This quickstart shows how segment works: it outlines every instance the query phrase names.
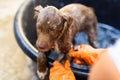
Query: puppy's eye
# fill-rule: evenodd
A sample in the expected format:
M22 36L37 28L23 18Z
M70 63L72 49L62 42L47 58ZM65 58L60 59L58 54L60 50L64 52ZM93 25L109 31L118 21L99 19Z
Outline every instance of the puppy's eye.
M55 29L51 28L50 27L49 31L55 31Z
M55 31L56 30L56 26L52 25L54 26L50 26L49 29L51 31Z
M49 33L52 35L54 35L56 31L56 30L51 28L50 30L49 28Z
M51 28L53 30L54 30L58 27L56 25L52 25Z

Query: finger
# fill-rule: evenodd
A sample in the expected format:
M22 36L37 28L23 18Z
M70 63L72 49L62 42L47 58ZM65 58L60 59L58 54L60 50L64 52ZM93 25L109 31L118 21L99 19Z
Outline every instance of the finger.
M80 50L80 46L74 46L73 50L75 51L79 51Z
M65 69L71 70L69 69L71 69L70 66L70 61L68 60L67 59L64 65Z

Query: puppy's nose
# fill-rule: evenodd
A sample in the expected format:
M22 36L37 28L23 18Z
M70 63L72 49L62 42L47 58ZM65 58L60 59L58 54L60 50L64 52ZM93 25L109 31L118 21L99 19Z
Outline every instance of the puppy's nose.
M37 44L37 47L40 49L46 49L47 48L47 44L43 42L39 44Z

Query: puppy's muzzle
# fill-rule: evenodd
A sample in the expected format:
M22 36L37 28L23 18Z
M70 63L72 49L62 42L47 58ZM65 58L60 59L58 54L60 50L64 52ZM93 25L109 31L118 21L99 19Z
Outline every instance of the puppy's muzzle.
M36 45L39 51L45 52L49 50L48 47L47 43L43 42L39 43L38 41L36 44Z

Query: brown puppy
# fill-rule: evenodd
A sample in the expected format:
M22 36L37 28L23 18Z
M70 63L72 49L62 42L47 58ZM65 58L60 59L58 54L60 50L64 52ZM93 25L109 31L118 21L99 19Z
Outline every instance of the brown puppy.
M37 32L38 38L36 42L37 47L39 52L38 63L37 61L38 70L38 74L40 78L40 79L44 79L48 69L47 68L47 62L46 55L44 53L52 49L54 49L56 52L64 54L67 54L69 50L73 47L73 40L77 33L81 32L81 31L85 32L88 36L88 40L91 46L92 45L93 47L97 47L97 19L94 12L92 8L84 6L85 5L77 4L71 4L59 9L55 8L57 7L52 6L48 6L44 8L41 6L37 6L35 9L34 19L35 17L37 20L36 27L37 25Z

